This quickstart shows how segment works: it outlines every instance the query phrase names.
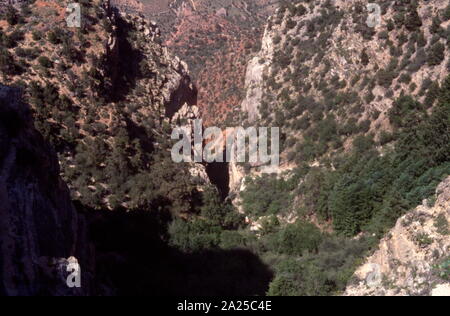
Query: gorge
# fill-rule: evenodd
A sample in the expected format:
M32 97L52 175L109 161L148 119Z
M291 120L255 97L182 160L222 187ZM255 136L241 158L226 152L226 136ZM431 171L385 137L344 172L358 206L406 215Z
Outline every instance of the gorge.
M373 26L366 23L373 13L366 8L369 1L181 0L108 0L80 1L83 22L80 28L69 28L64 17L69 0L0 1L0 259L0 295L130 295L221 296L448 295L449 272L450 78L450 6L447 1L378 1L380 15ZM173 129L190 125L202 118L205 127L280 127L280 166L257 163L217 162L213 163L175 162L171 155ZM82 268L82 288L66 287L67 266L76 261Z

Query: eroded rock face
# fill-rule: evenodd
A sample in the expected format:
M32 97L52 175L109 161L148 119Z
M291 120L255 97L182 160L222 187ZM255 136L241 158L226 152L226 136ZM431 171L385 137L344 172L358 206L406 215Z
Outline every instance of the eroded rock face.
M197 104L197 90L191 81L190 74L187 64L179 58L175 56L165 47L161 45L160 40L161 31L155 22L147 20L140 16L120 12L120 18L127 24L136 30L137 39L132 43L142 56L142 62L148 65L148 71L153 74L149 78L141 79L140 83L146 96L152 96L153 109L164 106L163 118L171 119L182 107L186 102L189 106ZM148 100L139 95L128 95L129 102L142 103L148 108Z
M439 218L442 224L450 221L450 177L438 186L436 193L436 203L431 208L428 201L399 219L396 225L379 244L379 248L355 273L356 284L349 285L344 295L351 296L359 296L374 295L378 296L429 295L450 296L449 282L442 277L439 266L443 266L449 260L450 248L450 238L447 230L447 234L439 228Z
M84 219L77 214L72 204L68 189L59 176L59 165L56 156L50 147L33 127L28 108L20 100L20 91L0 85L0 295L83 295L89 293L90 284L89 262L85 259L89 258ZM83 272L81 288L70 288L66 285L67 269L71 256L77 259Z
M256 120L260 119L259 107L262 101L264 86L264 71L271 67L274 54L273 40L271 32L266 28L262 41L261 51L249 63L247 67L245 85L246 95L241 105L243 112L247 114L249 122L253 122Z

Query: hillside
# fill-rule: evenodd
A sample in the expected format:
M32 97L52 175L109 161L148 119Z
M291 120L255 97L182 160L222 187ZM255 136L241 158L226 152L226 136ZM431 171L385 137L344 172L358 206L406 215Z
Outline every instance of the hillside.
M224 126L231 121L230 113L238 112L243 96L243 92L246 64L252 54L258 51L260 38L267 18L275 9L277 0L252 1L245 0L235 1L228 0L198 1L183 0L171 1L153 1L139 0L139 6L131 8L127 5L130 1L114 0L113 5L131 12L138 12L155 21L161 30L164 44L179 57L186 62L189 67L191 75L198 89L198 97L197 104L201 111L203 119L207 125L217 125Z
M407 129L425 119L434 111L449 71L449 5L441 0L430 4L402 5L389 2L381 3L382 11L381 24L372 29L365 25L368 15L363 1L333 3L329 1L319 4L313 1L299 1L284 5L270 20L262 40L262 50L249 62L246 77L246 96L242 103L242 113L234 119L244 118L243 125L255 123L264 126L282 126L282 159L280 173L297 167L315 169L318 177L322 177L320 170L337 169L352 151L363 152L373 148L379 156L384 156L398 145L398 140ZM236 166L231 174L234 181L231 185L234 191L238 190L245 175L244 169ZM253 173L258 174L258 170L254 168Z
M261 50L248 64L246 74L246 96L241 105L242 112L233 118L245 126L279 126L282 132L280 169L276 170L263 166L230 164L230 187L235 203L250 223L251 230L256 231L265 247L257 251L277 270L277 276L271 284L269 293L277 295L311 295L338 293L346 287L339 283L349 279L355 266L363 254L372 252L378 243L377 239L385 236L401 216L432 195L436 187L450 172L450 124L448 91L450 87L449 32L450 7L446 1L404 3L387 1L381 2L381 23L374 28L368 27L367 1L297 1L283 4L269 20L262 39ZM346 236L347 242L358 244L349 247L343 240L338 247L335 242L311 240L309 245L314 249L308 255L294 251L278 239L299 240L311 227L298 228L304 221L313 223L326 236ZM314 275L316 288L308 288L307 275ZM336 260L336 265L326 266L330 260ZM291 258L275 259L276 254ZM348 260L338 259L341 254Z
M382 146L389 144L389 135L400 122L393 117L396 113L390 112L394 103L400 96L409 95L423 103L428 111L435 103L440 83L447 77L449 69L449 6L445 1L421 2L414 4L395 4L390 1L380 2L382 12L380 25L373 28L367 26L368 13L365 7L368 1L326 1L321 4L311 1L297 1L280 10L270 19L263 42L265 47L249 66L248 73L256 72L257 77L247 89L247 100L243 104L243 110L248 112L249 118L261 117L261 123L283 126L286 137L286 160L297 162L310 162L320 158L328 158L349 148L357 135L371 135ZM325 121L330 128L326 131L321 128L321 121ZM251 104L254 109L248 109L247 103ZM259 93L259 100L253 97ZM389 123L392 118L396 124Z

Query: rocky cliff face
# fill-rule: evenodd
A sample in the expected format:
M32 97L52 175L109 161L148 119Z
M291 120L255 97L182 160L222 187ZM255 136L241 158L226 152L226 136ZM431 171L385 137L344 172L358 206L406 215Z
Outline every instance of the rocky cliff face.
M7 40L10 45L1 51L3 58L0 66L2 82L14 83L25 88L25 98L32 108L37 129L56 149L61 166L62 176L71 190L72 197L93 208L113 209L123 207L131 208L148 207L147 201L149 194L142 194L148 184L143 178L150 178L150 168L173 173L167 179L190 171L182 164L161 169L155 162L161 159L150 156L169 152L164 146L170 146L171 119L184 104L190 105L196 104L197 92L190 79L187 65L161 45L160 30L156 24L137 15L112 10L108 0L98 0L82 4L82 21L80 29L68 27L65 18L68 1L42 0L30 5L30 12L21 16L23 23L11 25L5 20L0 21L5 26L0 37ZM152 192L158 191L159 185L148 190ZM190 188L189 182L182 187ZM177 167L184 171L176 172ZM117 169L124 171L117 174Z
M345 295L352 296L364 296L369 295L384 296L423 295L450 296L450 256L450 242L449 233L450 211L450 177L438 186L435 201L424 201L424 205L419 206L399 219L393 229L381 240L378 250L356 271L352 285L347 286Z
M244 89L245 95L241 104L241 110L248 122L253 123L257 122L260 118L260 111L259 107L263 100L264 90L265 85L264 74L271 65L273 61L274 48L273 41L273 34L266 27L261 42L261 49L256 56L249 61L246 68ZM229 165L230 181L230 191L238 194L245 189L245 184L242 182L246 175L243 167L233 162Z
M113 5L131 12L139 12L156 21L161 28L164 44L189 65L190 71L199 91L197 104L202 113L202 117L206 125L233 125L233 115L239 115L239 106L243 98L242 89L244 85L246 64L250 56L258 50L261 36L267 16L275 9L278 0L262 0L258 1L242 0L235 1L227 0L202 0L198 1L182 0L171 1L167 0L147 1L136 1L138 5L129 5L132 1L122 0L114 0Z
M86 226L83 218L78 215L73 207L68 189L59 176L59 165L55 153L38 132L34 129L28 107L20 101L21 96L17 90L0 85L0 260L0 295L79 295L88 294L90 290L89 245L87 241ZM68 259L72 261L78 260L81 267L82 287L70 289L66 284Z
M127 101L142 104L144 111L151 107L151 110L160 111L163 118L171 119L176 112L185 104L189 106L197 104L197 90L191 81L188 65L178 57L174 55L165 47L161 43L161 32L157 24L153 21L149 21L141 16L120 12L119 15L123 25L135 34L131 44L135 50L139 52L139 58L141 70L145 69L146 74L151 74L147 78L143 76L137 79L137 84L141 87L128 92ZM122 48L122 58L126 57ZM150 96L151 104L146 104Z
M18 6L22 3L27 1L25 0L0 0L0 12L1 12L3 8L8 6L9 5Z

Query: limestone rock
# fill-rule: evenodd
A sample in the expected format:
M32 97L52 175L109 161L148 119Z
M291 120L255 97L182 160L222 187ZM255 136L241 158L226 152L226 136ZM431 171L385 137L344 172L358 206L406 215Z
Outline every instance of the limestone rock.
M79 216L73 207L67 187L59 177L59 166L56 155L33 126L29 110L20 100L20 91L0 85L0 233L0 295L84 295L90 293L90 280L89 245L87 241L86 225L83 217ZM57 265L51 263L63 258L67 258L72 256L80 257L80 263L86 270L81 288L74 289L68 288L64 280L62 271L58 274Z

